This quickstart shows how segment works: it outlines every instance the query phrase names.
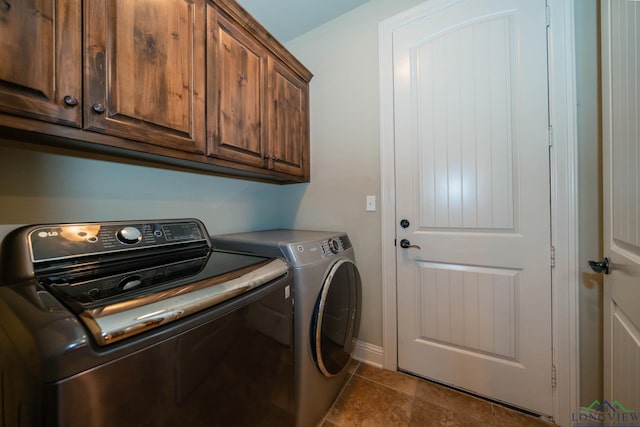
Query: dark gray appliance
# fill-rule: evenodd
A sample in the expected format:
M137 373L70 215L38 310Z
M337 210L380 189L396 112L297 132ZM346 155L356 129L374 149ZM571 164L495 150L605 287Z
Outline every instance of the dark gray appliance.
M318 425L335 400L348 378L352 349L352 338L357 335L360 317L361 301L361 279L355 263L354 250L346 233L336 232L279 229L253 232L212 236L214 247L223 250L237 251L254 255L285 258L292 266L294 278L295 310L294 320L296 411L296 426L301 427L310 427Z
M194 219L41 225L18 228L5 238L2 245L0 295L0 427L29 426L225 426L294 425L294 373L292 279L287 263L280 259L213 251L205 225Z

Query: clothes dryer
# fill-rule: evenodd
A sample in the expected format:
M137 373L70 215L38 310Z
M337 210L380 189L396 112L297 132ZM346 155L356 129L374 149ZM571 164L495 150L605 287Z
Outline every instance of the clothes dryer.
M347 233L280 229L263 231L212 236L212 241L215 249L265 256L282 257L291 264L294 278L294 352L296 403L296 426L303 427L317 425L332 405L348 378L349 368L353 346L352 342L359 326L361 302L361 279L355 263L354 251Z

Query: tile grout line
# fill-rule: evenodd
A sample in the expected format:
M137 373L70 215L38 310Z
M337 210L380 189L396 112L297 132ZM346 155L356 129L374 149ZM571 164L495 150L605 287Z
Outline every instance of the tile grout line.
M408 426L410 426L413 415L414 410L417 397L417 387L418 383L416 381L416 388L414 391L412 398L410 410L409 415L409 419L407 425Z
M411 398L411 402L409 415L407 423L407 427L410 425L417 396L417 383L419 380L410 376L406 377L416 380L416 390L414 390L413 395L394 388L365 376L357 373L357 370L355 370L351 377L356 376L364 380L369 382L380 386L385 388L385 389L393 391L407 396Z
M496 423L495 410L495 405L493 402L489 402L491 407L491 426L493 426L495 427Z
M387 385L380 382L374 380L368 377L355 373L353 375L368 381L375 384L379 385L396 392L410 396L413 396L415 399L415 393L414 391L413 395L399 390Z
M319 427L323 425L328 421L332 423L334 422L328 419L329 415L336 404L351 381L357 370L362 362L357 361L357 366L353 368L353 372L349 375L348 379L343 386L335 399L329 409L328 409L319 425Z

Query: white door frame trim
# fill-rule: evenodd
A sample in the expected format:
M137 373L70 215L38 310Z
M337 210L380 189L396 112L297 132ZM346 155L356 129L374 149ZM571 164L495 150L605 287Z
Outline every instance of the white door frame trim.
M558 425L571 426L571 414L579 408L579 359L578 308L579 276L578 253L578 173L574 20L574 0L547 0L551 25L548 34L550 119L553 131L550 155L551 169L551 205L552 243L555 249L555 266L552 270L552 305L553 343L552 356L556 374L553 417ZM397 325L395 219L395 172L394 147L392 38L394 30L413 20L416 15L436 11L451 4L452 0L430 0L391 18L379 24L380 119L382 272L383 338L383 368L397 370Z

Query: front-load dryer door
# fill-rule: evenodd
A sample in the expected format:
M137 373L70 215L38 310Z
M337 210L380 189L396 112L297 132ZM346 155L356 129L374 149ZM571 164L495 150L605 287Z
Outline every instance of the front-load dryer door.
M311 348L318 368L325 376L330 377L338 374L347 367L350 360L352 348L352 339L358 325L360 315L359 311L361 291L361 282L359 273L354 263L348 259L339 259L331 268L325 279L318 299L316 303L311 329Z

